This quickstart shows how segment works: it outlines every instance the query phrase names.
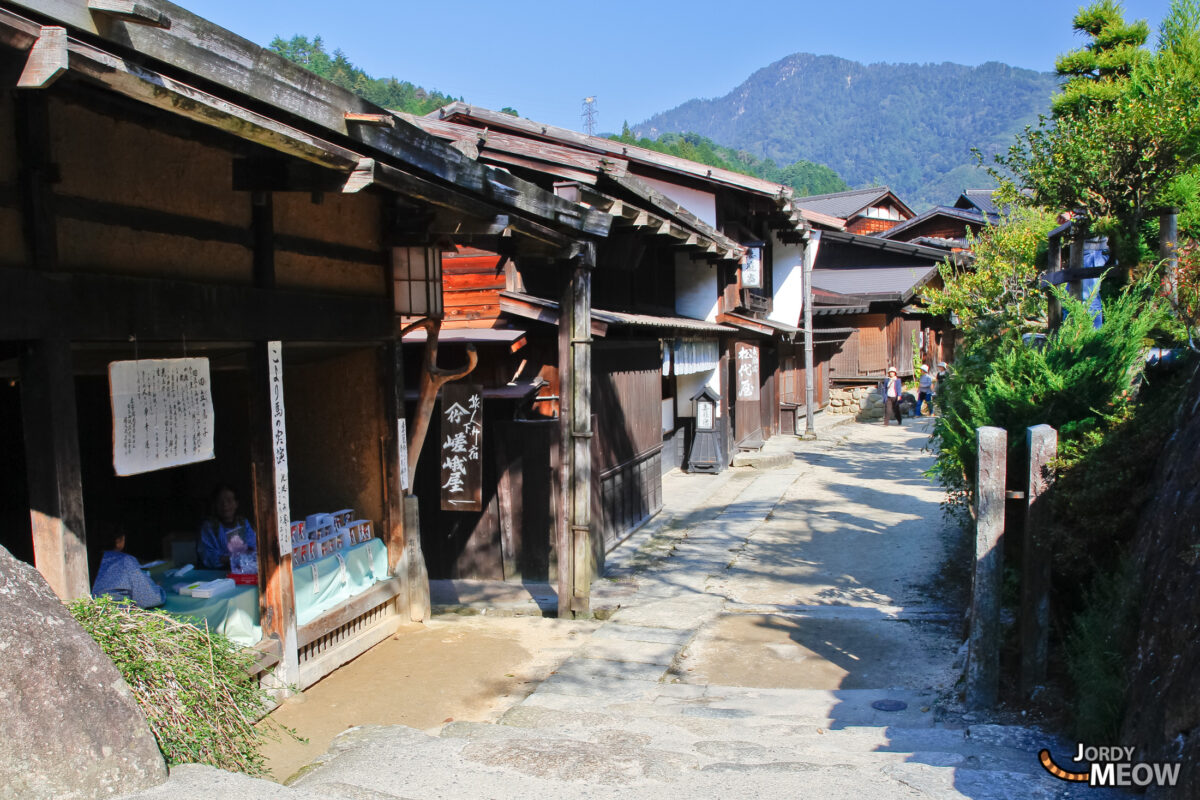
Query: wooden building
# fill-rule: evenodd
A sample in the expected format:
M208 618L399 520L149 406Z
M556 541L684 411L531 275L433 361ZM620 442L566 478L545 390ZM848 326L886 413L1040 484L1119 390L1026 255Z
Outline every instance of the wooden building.
M64 600L87 595L99 543L86 531L123 525L138 556L156 555L162 545L194 535L208 491L217 481L234 484L259 539L255 643L283 685L306 686L391 633L398 622L420 615L424 567L417 528L406 524L405 494L410 484L402 431L420 428L420 407L405 417L405 360L396 334L405 318L437 316L441 293L439 250L465 238L488 240L563 274L564 295L587 306L591 240L607 235L612 219L475 160L315 75L170 3L151 0L127 5L80 0L0 0L0 323L0 390L4 524L0 543L37 567ZM174 362L202 357L209 372L213 459L119 478L112 465L121 447L110 386L113 363ZM378 537L357 595L321 606L297 602L297 586L320 596L346 572L294 567L290 520L344 507L373 522ZM568 385L587 364L587 343L564 338ZM589 496L588 472L560 454L572 474L570 491ZM161 422L153 433L169 443L181 438ZM568 417L574 435L586 433L578 409ZM570 519L586 539L589 523L585 512ZM302 605L316 616L299 619Z
M610 236L598 242L592 293L590 332L595 343L592 364L592 560L600 566L605 553L662 508L662 473L687 459L686 423L676 415L680 383L703 366L712 374L720 368L724 337L737 331L703 314L689 315L678 310L675 286L677 268L713 271L742 258L741 247L646 183L628 174L626 167L569 147L441 120L411 118L415 124L487 162L493 162L585 206L604 210L615 218ZM557 491L546 493L540 465L552 460L561 412L556 336L561 327L562 290L555 275L534 260L473 252L444 260L448 311L446 336L477 343L485 395L511 393L515 402L498 407L494 438L495 472L484 476L483 507L478 513L445 512L441 530L454 531L428 550L434 576L541 580L558 572L552 530L557 521ZM431 482L422 491L422 514L438 514ZM506 349L483 344L498 337L513 343ZM684 417L690 416L690 394L683 399Z
M879 234L916 216L912 209L905 204L886 186L880 186L819 195L806 196L795 199L795 204L806 212L832 218L841 222L837 228L849 233L867 235Z
M938 361L952 359L953 337L949 324L926 313L916 301L919 288L940 282L938 264L948 258L963 258L940 248L836 231L821 231L812 277L814 289L814 314L820 322L816 333L822 340L840 342L832 356L829 368L830 381L842 384L873 384L885 377L888 366L895 366L901 378L916 378L913 361L915 345L932 370Z
M687 367L695 370L664 384L664 423L667 437L683 444L692 414L691 397L705 384L722 397L722 418L728 420L725 457L739 448L754 449L787 425L794 429L798 408L796 387L804 394L803 348L798 349L804 288L801 279L807 233L814 220L844 229L842 221L796 205L789 187L615 141L571 131L457 102L414 122L484 160L503 165L519 175L552 177L560 187L577 183L586 201L614 211L619 230L622 218L644 230L661 224L653 220L682 211L679 228L742 247L751 257L752 274L744 271L745 259L725 260L711 267L712 254L677 257L673 266L654 272L627 255L625 273L641 283L652 277L663 287L657 308L644 309L649 313L670 313L725 325L737 332L720 341L721 352L702 370L697 359ZM743 368L754 371L754 381L738 397L736 355L743 355ZM617 298L597 297L597 307L620 308ZM679 463L679 455L662 460L667 467ZM608 205L620 196L620 205Z

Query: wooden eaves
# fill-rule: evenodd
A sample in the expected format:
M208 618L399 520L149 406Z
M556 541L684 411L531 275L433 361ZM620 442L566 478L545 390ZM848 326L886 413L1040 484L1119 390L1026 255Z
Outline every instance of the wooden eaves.
M791 190L773 182L635 146L534 121L459 102L453 102L429 114L433 118L444 120L470 120L472 124L484 124L490 129L506 129L550 141L558 141L573 147L641 163L672 172L764 195L775 195L784 188L790 197Z
M469 148L481 158L521 166L606 191L605 183L613 183L656 209L659 216L679 218L685 226L710 240L707 250L719 258L742 257L744 249L648 185L629 171L630 161L686 177L705 184L734 189L767 200L771 205L768 222L786 243L804 241L813 221L843 230L842 221L808 213L793 202L793 189L784 185L603 138L585 134L458 102L423 117L410 117L411 121L426 131ZM645 226L644 217L633 213L627 204L618 204L612 213L636 220L639 227ZM504 129L514 131L516 135L503 133Z
M3 0L0 4L0 43L32 53L21 81L22 88L45 87L67 74L346 175L345 191L356 191L374 183L441 206L488 218L510 211L510 229L557 248L580 235L606 236L612 219L599 211L576 206L502 170L481 164L398 118L392 125L364 124L364 120L392 115L275 54L163 0L145 0L136 5L159 22L150 24L111 13L100 5L64 0ZM4 7L22 8L38 19L28 19ZM282 110L295 124L278 121ZM104 41L104 49L85 40Z

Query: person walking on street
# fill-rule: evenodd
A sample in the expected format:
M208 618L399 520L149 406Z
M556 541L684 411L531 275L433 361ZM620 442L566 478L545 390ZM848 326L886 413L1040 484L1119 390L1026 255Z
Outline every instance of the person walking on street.
M922 409L923 403L927 409L929 417L933 415L933 396L934 392L933 385L933 380L927 365L922 365L919 381L919 388L915 413L916 416L923 416Z
M888 376L884 383L884 417L883 424L888 426L889 415L894 416L897 425L902 425L901 416L902 383L898 376L896 368L890 366L887 371Z

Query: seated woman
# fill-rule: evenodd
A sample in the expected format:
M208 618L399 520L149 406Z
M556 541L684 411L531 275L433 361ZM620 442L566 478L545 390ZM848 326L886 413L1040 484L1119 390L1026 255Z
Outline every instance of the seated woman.
M200 529L199 558L202 567L212 569L228 568L230 564L231 546L240 554L256 551L256 534L245 518L237 515L238 505L236 493L229 485L222 485L217 487L212 496L213 515L202 524Z
M165 599L164 589L153 582L149 576L141 570L139 560L135 557L123 552L126 538L123 530L115 527L110 534L111 547L103 553L92 590L92 594L95 598L106 594L120 600L131 601L143 609L164 604Z

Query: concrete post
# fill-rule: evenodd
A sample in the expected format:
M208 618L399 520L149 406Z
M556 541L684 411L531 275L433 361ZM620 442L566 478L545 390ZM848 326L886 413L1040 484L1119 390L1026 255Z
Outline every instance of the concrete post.
M1036 687L1043 684L1046 677L1049 619L1050 553L1047 528L1048 514L1046 494L1055 479L1050 466L1057 453L1057 431L1045 424L1027 428L1026 436L1029 464L1022 557L1020 636L1021 653L1020 686L1023 695L1029 696Z
M1003 428L982 427L977 430L978 463L976 493L977 498L975 566L966 680L966 704L972 711L992 708L998 700L1001 591L1003 560L1002 553L1004 516L1007 435Z

